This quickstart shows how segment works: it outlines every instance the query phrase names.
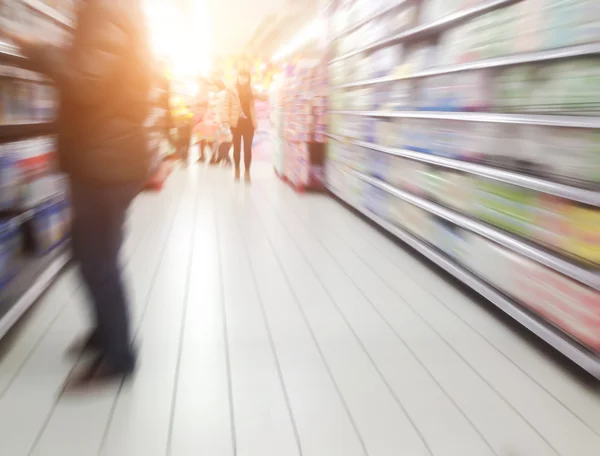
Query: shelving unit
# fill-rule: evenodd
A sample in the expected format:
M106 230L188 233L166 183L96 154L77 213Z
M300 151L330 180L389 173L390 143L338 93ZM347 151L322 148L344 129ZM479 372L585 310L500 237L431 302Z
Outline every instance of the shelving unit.
M345 139L336 135L328 135L332 140L352 144L394 156L405 158L437 166L455 170L511 184L525 188L590 205L600 207L600 192L563 184L489 166L436 156L429 154L403 149L385 147L375 144L362 141Z
M0 158L3 169L0 197L2 204L0 208L0 230L2 262L0 296L0 339L4 336L53 281L70 259L67 229L69 217L68 202L63 178L52 171L53 140L52 136L55 132L54 111L56 100L50 90L51 83L42 76L32 72L28 61L9 43L0 43L0 82L3 86L3 99L0 123ZM52 23L49 29L60 29L60 33L52 34L44 27L46 40L59 44L71 31L74 22L68 17L40 0L16 0L4 5L3 13L20 19L14 26L27 27L47 21ZM54 3L67 11L75 5L71 2ZM57 234L49 234L53 229Z
M591 138L600 133L599 94L590 92L571 104L567 88L564 100L553 100L550 92L548 105L529 105L528 91L535 92L538 74L544 74L538 85L551 81L550 72L567 68L585 84L584 66L590 75L600 72L600 35L586 35L581 31L600 27L600 17L593 16L592 3L544 0L541 6L530 0L440 2L433 0L395 1L379 2L375 11L356 1L338 1L329 16L330 24L345 16L354 20L330 40L330 111L327 186L334 195L456 277L599 379L600 373L600 259L594 254L600 243L594 239L600 225L600 151ZM365 33L345 44L349 34L386 26L385 17L403 6L417 11L411 22L382 39L371 41ZM523 99L497 100L504 83L523 91ZM570 12L570 30L552 29L565 21L551 19ZM435 1L437 16L424 20L425 11ZM473 84L462 92L451 84L462 84L461 77ZM436 52L448 51L455 46L450 58L435 59ZM374 58L385 50L389 69ZM522 32L535 34L524 38L508 35ZM470 91L484 96L472 103ZM559 139L580 137L580 143ZM528 50L519 47L527 39ZM530 24L519 29L517 24Z

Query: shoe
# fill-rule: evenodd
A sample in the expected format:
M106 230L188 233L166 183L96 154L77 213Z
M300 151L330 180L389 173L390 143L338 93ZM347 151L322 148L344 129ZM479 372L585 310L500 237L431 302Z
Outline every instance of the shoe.
M246 172L244 178L245 182L248 184L250 184L252 181L251 176L249 172Z
M97 354L102 351L101 345L96 334L92 332L92 333L74 342L67 350L67 356L80 358L79 357L90 354Z
M102 356L99 356L79 373L73 375L68 379L63 388L63 393L78 392L113 385L119 385L130 378L133 375L134 369L120 369L113 366Z
M235 181L239 181L240 179L240 171L236 169L235 171L234 178Z

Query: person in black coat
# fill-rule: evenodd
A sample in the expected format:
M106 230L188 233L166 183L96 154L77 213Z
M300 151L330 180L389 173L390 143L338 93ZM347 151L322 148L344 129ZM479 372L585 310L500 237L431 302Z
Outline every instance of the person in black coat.
M84 0L78 9L73 43L68 49L62 49L22 36L6 33L30 61L33 68L45 74L55 82L60 94L60 106L58 122L58 156L61 169L69 176L74 217L72 228L73 258L77 263L91 299L94 329L76 348L81 351L97 353L97 357L81 374L73 376L66 386L76 388L97 382L120 379L133 373L137 361L132 345L128 301L118 260L124 236L124 225L128 208L149 177L153 159L145 126L150 110L150 92L153 72L144 15L141 0Z

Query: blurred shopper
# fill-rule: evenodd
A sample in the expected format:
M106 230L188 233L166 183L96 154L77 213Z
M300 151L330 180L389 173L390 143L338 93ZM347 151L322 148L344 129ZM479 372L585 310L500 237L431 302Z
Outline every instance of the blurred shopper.
M218 121L219 124L218 139L213 158L215 164L223 163L227 166L231 166L231 161L229 154L232 145L233 137L231 129L231 119L235 116L239 116L240 104L239 99L235 90L226 86L223 81L219 80L214 83L217 89L216 98Z
M214 147L215 141L218 131L218 124L217 107L215 95L217 88L212 81L207 84L205 89L206 91L202 98L202 114L199 118L199 122L195 127L195 133L198 138L200 143L200 147L202 150L200 154L203 159L204 156L204 150L207 146L211 152L211 163L214 152Z
M207 141L198 135L196 127L203 122L205 116L208 110L209 104L209 87L210 85L208 80L204 78L200 78L198 84L198 93L196 100L194 126L195 135L198 140L197 143L199 146L199 153L198 162L205 162L205 150L207 146Z
M237 86L237 92L240 103L240 109L231 116L231 121L233 137L235 172L235 179L240 180L240 166L242 141L243 139L245 172L245 179L248 184L251 180L250 170L252 159L252 146L254 134L257 124L255 108L255 102L257 99L266 100L266 97L255 93L252 87L250 73L245 70L241 70L238 75Z
M58 122L59 158L61 169L69 175L74 219L72 229L73 258L78 264L93 304L94 331L75 347L82 352L96 352L99 356L79 374L71 376L66 388L81 387L104 381L119 380L133 373L137 358L133 350L127 299L118 259L122 242L127 209L148 179L153 158L149 148L144 124L150 110L150 90L153 71L148 46L144 16L139 0L85 0L79 8L73 42L68 49L61 49L20 36L9 35L37 69L54 80L60 92L60 113Z
M188 167L189 157L189 153L191 146L192 137L194 126L194 117L192 113L186 113L181 114L177 119L177 141L176 143L177 153L182 162L184 167Z

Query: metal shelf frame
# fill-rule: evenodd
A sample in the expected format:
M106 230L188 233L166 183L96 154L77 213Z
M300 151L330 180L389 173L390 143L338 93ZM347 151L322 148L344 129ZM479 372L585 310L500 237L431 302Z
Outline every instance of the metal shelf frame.
M354 56L396 43L419 37L436 35L442 32L457 26L461 23L501 8L520 2L522 0L491 0L482 4L450 14L440 19L427 24L418 26L397 34L391 37L368 45L335 58L330 61L329 63L345 60Z
M463 172L506 183L575 201L600 208L600 192L554 182L535 177L497 168L490 166L437 156L430 154L403 149L382 146L368 142L350 139L346 139L336 135L328 134L328 137L339 142L344 142L359 146L393 156L412 160Z
M478 293L529 330L596 378L600 380L600 358L564 336L554 329L533 316L520 305L465 268L455 262L435 248L406 231L392 224L363 208L355 206L336 189L329 187L329 191L340 200L345 203L418 252L451 275Z
M465 229L477 234L509 249L522 256L526 257L594 289L600 291L600 275L597 271L577 265L543 249L527 242L513 235L450 209L448 209L430 201L412 194L373 177L349 168L347 173L398 198Z
M67 264L71 258L68 247L58 247L54 252L49 253L46 257L31 260L30 267L21 273L26 277L16 277L12 283L7 286L7 293L11 298L14 297L14 301L10 308L0 319L0 339L2 339L6 334L22 316L37 300L52 283Z
M376 111L354 110L331 110L329 114L351 116L389 118L400 119L420 119L486 123L523 125L566 128L600 129L600 116L582 116L523 114L512 114L481 112L433 111Z
M47 122L43 121L37 122L27 122L11 124L0 125L0 142L4 142L8 140L52 134L56 126L55 122Z
M600 43L591 43L579 45L533 52L517 54L507 56L491 58L472 62L442 66L406 75L398 76L393 75L377 78L372 78L360 81L350 82L332 86L331 89L336 90L415 79L437 76L469 71L516 66L524 64L541 63L556 61L574 58L600 56Z
M356 30L369 23L381 17L382 17L398 8L399 8L408 4L409 0L396 0L395 3L359 21L355 24L347 28L343 31L334 37L330 39L329 44Z

